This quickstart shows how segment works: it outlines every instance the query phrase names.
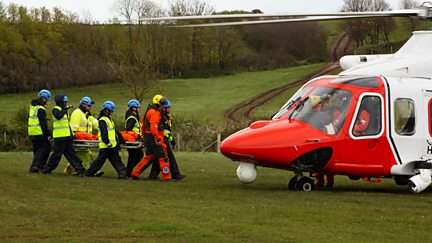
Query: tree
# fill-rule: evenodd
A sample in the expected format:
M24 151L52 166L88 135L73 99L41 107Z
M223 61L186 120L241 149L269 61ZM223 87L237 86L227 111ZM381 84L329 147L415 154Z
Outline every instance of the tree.
M384 40L388 42L388 37L390 32L394 30L395 26L394 20L391 18L371 18L373 19L361 20L354 20L345 22L343 25L344 30L355 40L358 46L362 45L365 39L369 36L370 43L374 45L379 44L380 40L381 33ZM385 0L344 0L344 5L341 7L341 11L346 12L353 12L376 11L386 11L391 10L390 4Z
M168 12L170 16L179 16L202 15L209 15L214 12L214 8L205 1L197 0L175 0L169 7L169 12ZM191 55L192 69L197 69L202 61L204 53L203 54L204 43L202 42L203 36L205 36L208 31L204 28L195 28L192 30L191 51Z
M403 9L411 9L418 8L420 5L417 1L413 0L402 0L400 3L400 8ZM417 18L409 18L405 20L406 24L410 27L411 31L412 31L416 30L419 23L419 19Z
M160 52L158 52L158 41L161 37L161 26L151 24L143 27L140 21L137 26L132 24L134 21L144 17L154 17L164 12L155 3L149 0L131 1L133 0L120 0L115 3L115 7L120 16L126 18L128 25L128 37L124 40L119 40L113 45L114 49L114 57L116 61L116 65L111 66L117 71L119 79L128 86L135 98L141 102L143 100L145 91L149 89L158 81L159 77L158 65L160 58Z

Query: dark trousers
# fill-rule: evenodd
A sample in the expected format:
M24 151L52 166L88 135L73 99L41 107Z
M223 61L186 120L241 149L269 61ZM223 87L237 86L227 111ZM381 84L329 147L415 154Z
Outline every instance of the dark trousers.
M165 141L168 156L171 174L171 177L175 179L180 175L180 173L177 162L170 144L168 140L168 138L164 137L164 143ZM160 169L158 161L154 160L153 161L150 176L151 177L157 177L160 171Z
M73 146L73 141L72 139L68 139L66 140L58 141L54 140L54 148L53 152L50 157L49 160L44 169L44 172L50 172L56 169L60 161L63 154L64 154L66 158L75 170L79 171L83 171L85 170L83 166L82 167L82 162L76 155Z
M140 162L144 155L142 149L127 149L129 154L126 169L127 176L131 176L131 174L136 165Z
M50 143L45 135L41 135L39 136L30 136L30 141L32 142L33 148L33 154L34 156L31 165L29 169L30 172L36 172L38 171L43 170L44 166L45 166L49 156L51 147Z
M116 171L118 174L118 178L122 179L126 178L126 169L119 155L119 151L117 147L116 148L108 149L99 149L99 153L97 159L92 162L90 167L87 171L85 175L88 176L93 176L96 172L100 170L106 161L108 159L113 167Z

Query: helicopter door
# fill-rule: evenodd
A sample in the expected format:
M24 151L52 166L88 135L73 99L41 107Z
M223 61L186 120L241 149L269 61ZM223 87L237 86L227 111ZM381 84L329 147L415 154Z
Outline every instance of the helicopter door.
M360 96L357 106L355 114L352 119L349 132L346 137L346 143L344 143L347 147L342 154L342 161L336 162L333 169L335 173L343 173L351 175L368 176L381 175L383 171L383 166L381 162L385 159L386 139L384 135L383 123L384 119L383 98L381 95L374 93L365 93Z

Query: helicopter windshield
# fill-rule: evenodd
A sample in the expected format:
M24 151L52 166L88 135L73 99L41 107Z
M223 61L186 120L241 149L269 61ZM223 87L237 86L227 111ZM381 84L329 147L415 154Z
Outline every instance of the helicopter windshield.
M352 93L346 90L326 87L318 87L302 100L298 102L298 104L292 112L289 118L301 121L306 123L329 134L335 135L339 133L345 122L349 107L351 103Z
M305 95L306 93L310 91L311 87L304 87L298 92L289 100L285 103L283 107L271 118L274 119L278 119L280 118L290 110L294 105L300 101L301 97Z

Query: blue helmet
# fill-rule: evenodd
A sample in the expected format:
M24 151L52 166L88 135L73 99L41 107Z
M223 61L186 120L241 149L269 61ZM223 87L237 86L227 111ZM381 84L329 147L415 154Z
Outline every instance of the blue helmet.
M116 104L115 106L114 102L110 101L105 101L102 106L102 109L107 109L111 111L114 111L116 108Z
M52 99L51 98L51 94L50 91L46 90L47 89L43 89L38 93L38 97L43 97L47 99L48 100Z
M141 106L139 101L135 99L133 99L129 101L128 104L128 109L132 109L130 108L135 107L140 108Z
M90 99L92 98L87 97L83 97L80 102L80 104L84 104L90 107L95 103L95 102Z
M168 99L167 102L162 106L165 108L170 108L172 105L170 101Z
M68 102L69 101L67 96L64 96L63 98L63 102Z

